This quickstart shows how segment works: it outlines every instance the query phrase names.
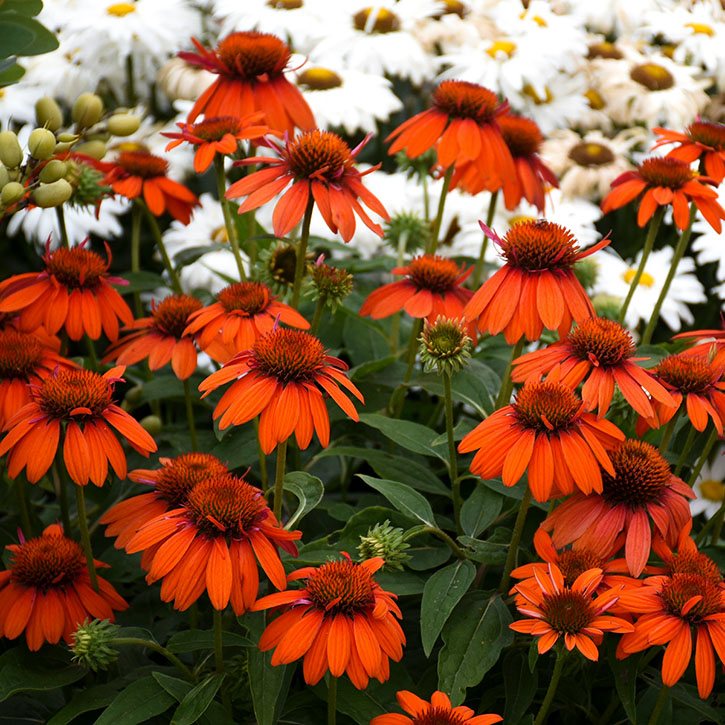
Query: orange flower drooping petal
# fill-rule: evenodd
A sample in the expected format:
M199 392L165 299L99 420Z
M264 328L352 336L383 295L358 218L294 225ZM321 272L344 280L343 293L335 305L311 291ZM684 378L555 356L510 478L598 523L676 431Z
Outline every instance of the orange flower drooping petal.
M494 714L480 715L476 716L471 708L464 706L453 707L449 697L441 691L434 692L429 703L409 691L403 690L396 693L396 697L401 708L414 717L411 718L396 714L387 714L376 716L371 720L370 725L490 725L502 721L502 717Z

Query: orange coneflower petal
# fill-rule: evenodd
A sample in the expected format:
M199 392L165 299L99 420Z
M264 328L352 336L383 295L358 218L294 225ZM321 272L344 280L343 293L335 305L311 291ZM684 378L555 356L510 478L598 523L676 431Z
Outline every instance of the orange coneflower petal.
M354 643L361 661L366 671L372 678L379 669L381 662L381 652L380 645L371 628L366 617L356 613L353 619L353 627Z
M275 235L281 237L286 236L293 227L301 220L307 206L310 194L308 181L297 181L290 188L280 199L275 207L273 214L273 227Z
M349 661L353 644L353 625L349 618L344 614L338 614L333 617L328 639L327 652L327 656L330 672L333 676L338 677L344 673Z
M328 640L331 629L332 621L330 618L325 618L322 623L316 637L307 653L304 657L303 666L303 673L306 684L314 685L321 680L328 668L327 650L328 646Z
M647 516L643 509L638 509L632 516L628 527L625 548L625 557L632 576L638 577L644 569L651 550L651 530L649 521Z
M277 646L271 660L273 666L290 663L305 655L310 648L319 631L324 617L323 613L317 610L308 610L304 617L290 627Z
M696 675L699 695L703 699L708 698L713 688L716 671L716 665L713 647L708 634L709 628L701 625L696 628L696 650L695 657Z
M303 606L299 606L285 612L275 619L270 622L261 636L258 644L259 648L263 652L278 646L279 643L286 634L303 616L310 608Z
M206 569L206 588L213 607L218 610L224 609L229 602L232 586L232 567L230 554L225 538L217 537L213 541Z
M251 544L257 559L272 583L279 590L284 590L287 584L283 566L276 549L264 535L256 531L250 531L248 535Z
M686 621L682 621L678 632L669 643L665 651L662 664L662 680L665 685L669 687L673 686L682 676L687 668L690 660L692 648L692 639L689 626Z

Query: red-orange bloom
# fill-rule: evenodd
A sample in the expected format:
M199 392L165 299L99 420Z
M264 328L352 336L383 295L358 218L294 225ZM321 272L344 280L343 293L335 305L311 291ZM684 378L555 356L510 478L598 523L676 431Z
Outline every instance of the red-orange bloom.
M678 574L695 574L725 588L722 572L718 564L705 554L700 552L690 534L693 520L689 520L680 532L677 541L676 547L670 547L656 531L653 537L652 549L664 563L665 567L648 567L654 573L672 577Z
M720 436L723 432L723 423L725 416L725 382L721 382L723 370L722 364L715 364L703 356L697 356L687 352L668 356L661 361L654 370L656 377L670 393L675 403L674 407L667 407L655 402L653 414L649 416L642 415L637 422L636 431L641 437L648 428L657 427L670 421L682 404L684 400L688 417L696 430L703 431L706 427L710 416Z
M97 162L96 166L106 174L102 183L110 185L114 192L132 200L142 196L152 214L157 217L168 211L170 215L185 225L191 220L194 208L200 205L198 197L185 186L167 177L168 162L162 158L142 150L123 151L115 162Z
M543 654L551 649L563 634L565 647L570 651L575 647L588 659L597 661L599 653L597 647L601 643L604 631L619 633L632 632L632 625L625 620L605 613L620 599L622 587L613 588L593 598L603 578L602 570L598 568L590 569L580 574L570 587L566 586L562 573L556 565L549 563L546 574L535 572L533 581L517 584L512 590L520 594L526 601L517 605L518 611L531 618L517 621L508 626L515 631L539 637L537 644L539 653Z
M124 547L128 553L144 551L143 566L150 570L145 579L150 584L162 578L161 601L174 601L174 607L183 611L196 601L206 589L213 608L223 610L230 601L235 614L240 615L249 609L257 597L259 582L257 560L276 589L285 589L286 583L284 569L279 556L278 546L294 557L298 554L293 540L301 538L301 531L287 531L281 528L265 501L261 490L229 472L203 478L188 491L185 503L146 522Z
M184 332L191 315L202 308L202 302L188 295L170 295L157 305L152 301L152 315L136 320L122 331L131 333L110 346L101 362L113 361L124 366L132 365L147 357L150 370L156 370L171 362L174 373L178 378L184 380L191 376L197 366L197 351L194 343L195 335Z
M691 517L687 499L695 497L690 487L671 473L669 464L654 447L643 441L628 439L608 454L614 469L614 474L602 470L603 488L601 494L575 495L557 507L542 524L543 529L553 532L552 541L557 549L574 542L574 548L586 548L606 556L622 530L626 533L625 556L630 573L636 577L643 571L650 553L652 533L650 520L669 546L674 546L681 529Z
M446 694L440 691L434 692L430 702L423 700L410 691L403 690L396 693L396 697L401 708L411 715L413 719L399 714L387 714L376 716L371 720L370 725L490 725L502 721L502 716L490 714L476 716L473 710L465 706L453 707L449 698Z
M0 444L0 456L9 453L7 461L8 475L14 480L24 467L30 483L37 482L51 467L63 432L63 458L71 480L80 485L86 485L90 479L96 486L102 486L107 477L109 461L118 478L125 479L127 470L125 454L112 428L122 435L136 451L145 456L157 449L154 439L129 414L113 403L113 384L121 379L124 367L114 367L102 375L85 369L59 369L43 380L39 386L31 388L31 401L17 412L5 425L7 434Z
M621 324L605 318L591 317L580 322L565 339L538 350L525 354L513 361L512 381L521 382L533 377L537 379L558 367L561 381L576 388L586 377L582 390L582 398L588 410L598 410L599 418L607 414L617 384L625 398L638 413L650 416L655 413L647 393L660 404L675 409L677 404L668 391L648 372L634 363L649 358L633 357L636 348L631 335Z
M316 126L313 114L299 89L285 78L284 73L290 60L291 52L288 46L276 36L255 31L232 33L222 40L214 51L206 49L195 39L191 38L199 53L183 52L177 54L188 62L202 67L207 71L218 74L219 78L203 92L189 113L188 122L193 123L202 112L208 118L231 115L240 118L256 111L264 112L268 125L277 131L293 133L295 126L303 130L310 130Z
M20 544L5 547L13 554L10 569L0 572L0 635L15 640L24 630L28 649L38 651L44 642L57 643L61 637L69 644L77 627L87 619L107 619L114 622L114 612L127 609L128 605L109 582L98 575L99 592L93 590L84 553L78 544L64 535L61 526L54 524L47 527L41 536L25 541L21 536ZM102 562L94 560L96 568L109 566Z
M543 220L528 220L520 222L509 229L503 239L481 223L482 229L499 247L506 262L474 295L465 308L466 320L477 320L478 330L494 335L503 331L506 341L513 345L525 334L528 340L538 340L544 328L557 329L561 338L568 334L573 320L579 322L595 314L588 296L573 272L574 263L608 245L609 240L605 238L585 251L579 251L577 242L572 233L559 225Z
M532 382L524 384L513 403L497 410L464 437L457 449L463 454L477 449L470 467L471 472L486 480L501 475L504 485L513 486L528 469L528 483L535 500L546 501L552 495L558 497L578 489L586 493L602 491L602 476L600 466L613 474L613 469L607 452L624 439L624 434L610 422L585 412L583 404L570 387L554 381Z
M288 141L283 147L270 140L268 145L278 154L279 158L263 157L246 158L241 164L268 164L271 168L264 168L230 185L225 195L229 199L248 196L238 209L240 214L260 207L292 183L276 204L273 215L273 228L276 236L284 237L300 222L309 204L315 203L325 222L333 233L339 232L345 242L351 239L355 231L355 214L378 236L383 237L382 227L371 220L357 199L388 222L389 215L380 201L362 184L362 177L376 170L379 165L362 172L354 168L355 158L368 140L369 136L352 151L343 139L333 132L314 130L303 133Z
M191 314L184 334L196 336L202 349L207 352L218 362L227 362L236 352L250 349L260 336L272 330L277 319L282 323L301 329L309 329L309 322L291 307L278 301L265 284L258 282L247 281L231 284L218 293L216 302ZM224 346L224 350L209 350L216 343L217 348ZM227 355L220 357L220 352Z
M344 373L348 366L340 360L327 354L319 339L303 331L277 328L258 338L251 349L238 353L220 370L213 373L200 384L199 389L206 395L226 382L235 381L224 394L214 410L214 420L220 417L219 426L223 430L231 424L240 425L260 415L259 438L264 454L272 453L277 444L287 440L294 431L298 446L303 450L310 444L314 430L323 448L329 444L329 419L323 396L325 391L349 417L356 421L360 419L353 405L337 385L343 386L364 404L364 398Z
M697 160L702 160L706 174L719 184L725 179L725 124L707 121L698 120L687 126L684 133L677 132L662 128L654 128L653 131L660 136L653 148L674 143L680 144L668 153L668 157L677 159L689 164Z
M216 154L231 155L237 151L239 141L248 140L258 143L261 138L270 133L277 133L260 123L265 114L257 111L242 118L230 116L212 117L196 123L176 123L181 132L162 133L163 136L173 139L166 147L166 151L175 148L185 141L197 147L194 158L194 170L198 173L204 173L214 160Z
M495 93L477 84L455 80L445 80L437 87L431 97L433 106L405 121L390 134L386 140L395 139L388 152L392 155L405 147L408 158L414 158L435 146L439 164L445 168L453 166L456 171L461 170L455 183L465 187L468 180L480 189L495 191L501 188L505 182L513 182L516 177L515 165L508 147L503 138L498 120L508 111L508 102L501 103Z
M92 339L98 339L103 331L112 342L118 338L119 320L128 325L133 321L133 313L111 284L122 285L127 281L107 275L111 260L111 252L106 244L107 262L98 254L81 245L71 248L59 248L51 252L48 243L43 260L45 268L41 273L33 272L16 275L0 283L0 313L18 313L20 329L31 332L43 325L48 333L54 334L64 327L71 340L80 340L84 333Z
M306 567L288 574L287 582L305 579L304 587L272 594L262 598L251 608L256 611L280 606L284 611L267 626L259 641L260 650L265 651L276 648L271 660L272 665L288 664L302 657L304 678L308 684L316 685L328 670L336 678L346 672L355 687L363 690L372 676L382 682L389 678L389 659L400 661L405 637L395 617L401 618L400 610L393 600L395 595L382 589L372 576L385 562L377 557L355 564L346 553L345 559L329 562L316 568Z
M604 214L626 205L642 194L639 204L637 220L639 226L644 226L653 215L658 206L672 205L674 222L678 229L683 230L689 226L689 202L693 203L717 233L722 229L721 220L725 218L725 211L717 201L717 191L707 185L716 183L711 178L698 176L691 168L689 164L676 158L666 157L657 157L644 160L635 170L626 172L612 182L612 189L602 202L601 207Z

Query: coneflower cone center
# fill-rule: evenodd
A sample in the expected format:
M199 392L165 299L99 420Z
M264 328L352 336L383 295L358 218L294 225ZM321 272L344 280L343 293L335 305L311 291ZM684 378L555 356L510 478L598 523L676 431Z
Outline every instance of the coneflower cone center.
M617 365L634 354L636 349L633 339L628 331L616 322L603 318L592 317L582 321L570 333L568 337L568 344L578 358L591 361L594 365L607 367Z
M576 262L578 251L578 244L573 234L559 225L540 219L523 221L510 228L500 243L501 252L509 265L531 271L538 271L570 268Z
M543 619L557 632L561 633L576 634L589 625L594 618L595 614L590 599L581 593L570 589L564 589L563 591L550 595L544 594L540 607L544 614Z
M543 141L543 137L537 124L532 120L518 116L502 115L498 121L502 136L513 157L530 157L538 152Z
M639 175L651 186L659 186L669 188L675 190L679 189L686 183L694 178L694 174L688 163L672 158L658 158L647 159L638 167Z
M220 42L217 51L220 59L228 75L239 77L244 81L251 82L257 80L262 75L274 76L281 74L290 59L290 50L286 44L274 35L253 31L232 33Z
M274 250L267 264L267 270L271 278L279 284L290 288L294 283L296 260L296 251L294 247L290 245L285 245L279 247Z
M374 8L368 7L357 12L353 17L353 23L355 28L361 31L366 29L371 13L376 13L372 26L368 30L372 33L385 33L394 32L400 29L400 20L394 13L386 8L378 7Z
M581 402L571 389L561 384L544 381L525 385L518 393L516 399L511 405L515 416L524 427L534 429L539 432L554 431L565 429L572 423L581 406Z
M570 588L576 580L579 575L593 568L602 568L604 564L602 558L593 552L585 549L575 550L571 549L560 552L559 559L556 564L564 577L565 585Z
M310 594L311 601L317 608L335 613L353 614L360 611L366 610L374 606L373 581L369 571L357 564L345 560L328 562L317 569L306 582L306 587Z
M315 337L303 331L284 329L276 329L258 338L253 348L253 359L252 366L266 374L275 377L282 382L303 382L313 379L314 375L324 366L325 350L321 342Z
M704 357L681 355L672 355L659 363L656 369L657 377L683 394L692 393L701 394L706 393L711 386L715 384L720 377L722 370L714 368Z
M422 339L427 351L436 358L443 359L457 356L471 339L467 337L463 323L458 320L450 320L440 317L433 325L429 324L425 326Z
M27 541L14 552L11 568L13 580L26 586L39 588L44 592L53 587L72 582L85 566L85 557L79 544L64 536L54 535L44 535Z
M673 555L673 558L668 563L668 573L670 577L680 574L688 574L697 575L707 580L716 584L720 584L723 580L722 572L719 567L711 558L701 552L682 551Z
M246 316L253 316L265 310L270 302L270 292L265 284L257 282L238 282L223 289L217 294L217 299L227 313L237 313Z
M436 255L423 255L413 259L408 266L408 275L418 288L441 294L452 290L461 271L453 260Z
M660 593L666 613L685 619L691 623L696 624L709 615L725 611L725 603L723 599L723 590L716 584L696 574L677 574L666 583ZM692 598L698 596L703 597L691 607L686 613L682 612L683 608Z
M217 457L210 454L192 452L174 458L158 471L155 484L155 489L158 494L173 505L180 505L185 501L189 492L199 483L207 479L223 476L228 473L228 468Z
M578 165L587 168L607 165L611 163L615 160L615 156L609 147L601 143L584 141L575 145L569 150L568 157Z
M9 329L0 333L0 379L17 378L26 379L35 372L43 357L43 348L40 342L32 335Z
M500 113L500 104L497 95L487 88L469 82L453 80L442 81L432 94L433 105L439 110L452 118L471 118L481 125L490 122Z
M194 312L202 308L202 302L188 295L173 295L164 299L153 311L153 316L156 326L162 331L173 337L180 339L183 335L184 330L188 323L189 316Z
M455 714L448 708L445 709L431 706L428 710L412 718L413 725L464 725L468 720L457 714Z
M108 269L108 265L96 252L80 247L67 248L61 247L45 257L46 270L61 284L68 289L77 289L82 288L93 289Z
M42 385L36 394L37 403L44 412L52 418L59 419L73 419L78 421L88 417L101 417L104 412L112 403L111 388L107 380L97 373L83 369L62 370L44 380ZM76 409L87 409L74 415L70 415Z
M675 80L669 70L658 64L650 62L635 66L630 72L630 78L651 91L657 91L666 90L674 86Z
M145 178L153 178L166 175L168 167L168 162L160 157L144 151L125 151L120 154L118 161L119 165L130 175Z
M320 178L332 181L339 177L344 168L352 163L349 147L339 136L331 132L314 130L299 135L287 145L290 172L298 179Z
M725 150L725 124L702 121L697 121L687 126L685 133L693 142L700 143L713 149L719 151Z
M624 504L636 509L659 500L671 478L671 471L668 463L653 446L645 442L636 440L626 440L619 447L608 453L616 475L612 477L602 469L603 489L602 496L610 505Z
M193 125L192 129L192 133L196 136L207 142L220 141L225 135L230 134L235 135L241 132L242 126L240 119L233 117L214 117L204 120Z
M259 521L267 507L260 490L252 486L242 479L230 474L204 480L197 484L188 494L187 505L199 529L211 536L218 536L222 534L238 537Z

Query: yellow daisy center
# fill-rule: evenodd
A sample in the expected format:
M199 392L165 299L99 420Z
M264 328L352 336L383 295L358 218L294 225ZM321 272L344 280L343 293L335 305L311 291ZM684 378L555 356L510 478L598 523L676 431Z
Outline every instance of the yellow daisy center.
M700 490L701 498L714 502L722 502L725 498L725 486L722 481L718 481L711 479L703 481L700 485Z
M656 280L647 272L643 272L641 276L638 284L649 288L653 286ZM630 267L622 276L626 283L631 284L632 281L636 274L636 269Z
M510 57L516 49L516 44L509 40L502 39L493 42L491 46L486 51L490 57L495 58L500 51Z
M118 17L124 17L130 13L135 12L136 8L135 4L131 3L117 3L109 6L106 10L107 14L112 15Z

